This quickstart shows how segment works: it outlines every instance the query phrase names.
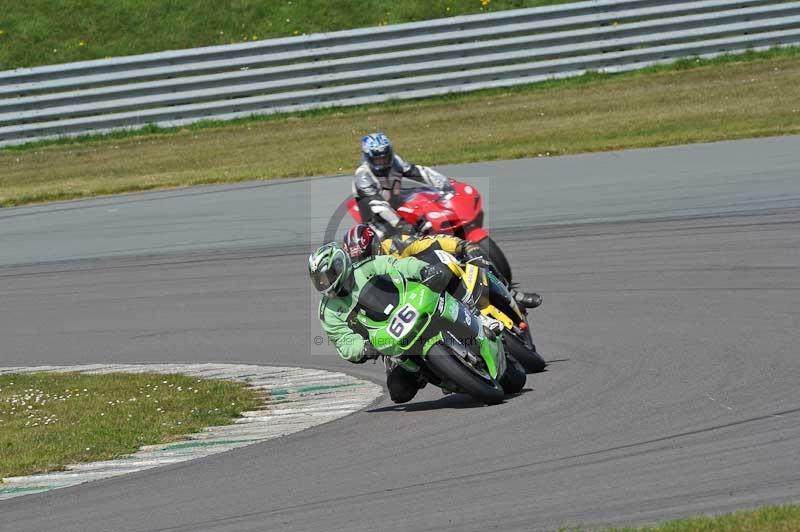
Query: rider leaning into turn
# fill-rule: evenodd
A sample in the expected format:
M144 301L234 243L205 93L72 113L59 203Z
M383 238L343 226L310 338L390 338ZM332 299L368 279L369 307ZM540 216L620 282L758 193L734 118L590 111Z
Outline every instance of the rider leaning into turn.
M424 283L435 291L441 292L450 280L449 269L433 266L414 258L398 259L388 256L376 256L354 265L349 256L337 243L330 243L320 247L310 255L308 265L309 272L313 285L323 295L319 307L319 318L323 329L341 357L349 362L360 363L376 358L380 355L369 342L367 331L355 320L358 310L358 298L361 290L373 276L400 273L406 278ZM425 384L421 377L394 363L389 357L385 357L388 389L392 400L397 403L409 402Z
M408 163L395 154L391 142L385 134L379 132L363 136L362 141L362 162L356 170L353 185L353 193L357 201L362 220L366 223L377 223L382 229L387 226L400 231L408 232L407 223L400 218L389 202L393 194L399 192L402 177L406 177L434 187L443 191L451 190L450 182L446 177L427 167Z
M486 258L481 248L475 243L449 235L412 236L406 235L397 235L380 241L375 232L368 225L360 224L354 226L346 233L343 243L344 250L348 253L352 261L356 263L370 256L383 254L401 258L414 257L432 265L442 262L436 251L442 251L452 256L461 263L473 263L477 266L488 269L499 279L502 279L493 264ZM540 295L532 292L528 293L509 287L507 288L519 305L528 308L535 308L541 305L542 299Z

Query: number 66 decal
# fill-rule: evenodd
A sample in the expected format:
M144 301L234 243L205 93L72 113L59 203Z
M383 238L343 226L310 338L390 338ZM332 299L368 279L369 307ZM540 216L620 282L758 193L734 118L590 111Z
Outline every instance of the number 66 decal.
M418 313L414 307L408 304L406 304L397 311L388 328L388 333L393 337L398 340L408 333L418 318Z

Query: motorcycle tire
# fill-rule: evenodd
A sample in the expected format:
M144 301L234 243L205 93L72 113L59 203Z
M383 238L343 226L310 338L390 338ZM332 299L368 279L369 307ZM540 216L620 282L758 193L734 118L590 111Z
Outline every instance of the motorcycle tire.
M523 388L526 382L527 377L525 368L511 355L507 355L507 368L505 373L499 381L499 382L506 394L510 395L519 393Z
M500 384L493 380L488 380L481 377L472 370L456 355L452 353L448 347L440 344L432 346L426 358L426 363L434 372L457 385L462 390L473 398L487 405L501 404L506 394Z
M508 331L503 331L504 341L507 350L510 355L522 364L528 373L538 373L544 371L546 367L546 362L536 350L535 345L530 341L530 348L520 338Z
M509 262L500 248L493 240L491 237L487 236L478 242L478 244L488 258L495 266L500 274L510 283L512 280L512 274Z

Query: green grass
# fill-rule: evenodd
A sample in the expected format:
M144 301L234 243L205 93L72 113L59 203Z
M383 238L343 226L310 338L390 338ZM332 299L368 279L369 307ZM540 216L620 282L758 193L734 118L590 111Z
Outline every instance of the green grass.
M727 515L708 517L695 517L667 522L652 526L605 529L605 532L795 532L800 531L800 505L783 505L781 506L769 506L754 510L742 511ZM581 530L579 529L563 529L567 530Z
M218 380L200 379L179 375L147 374L123 374L91 375L72 373L32 373L0 375L0 478L59 470L66 464L111 459L135 452L141 446L179 440L180 436L200 431L204 427L228 424L244 411L256 409L262 402L253 391L242 384Z
M473 101L485 101L490 98L541 91L548 91L580 87L612 80L630 79L660 73L675 72L736 63L784 59L800 59L800 46L755 52L751 50L740 53L727 54L711 59L692 57L678 60L669 64L655 65L634 71L618 73L604 73L591 71L579 76L549 80L519 86L472 91L467 93L453 93L425 98L425 103L438 102L452 102L456 104ZM29 142L24 144L0 147L0 152L27 152L50 146L82 144L88 142L123 140L138 137L151 137L159 135L173 135L190 132L231 127L253 123L275 121L279 122L296 119L308 119L355 114L383 109L402 108L412 104L407 101L398 99L376 104L341 107L329 107L297 112L247 116L225 121L215 120L204 120L179 127L161 127L155 124L149 124L141 128L100 134L90 134Z
M566 0L266 0L183 0L176 2L155 0L0 0L0 70L32 66L176 49L225 44L304 34L423 20L464 14L562 3Z
M230 122L210 122L168 131L151 128L142 133L120 133L97 139L65 140L0 150L0 207L159 188L351 172L358 160L360 135L382 129L392 138L400 154L411 161L428 165L556 155L800 133L800 50L791 49L726 57L711 61L685 60L675 65L620 75L591 74L577 78L518 87L412 101L396 101L365 107L327 109L296 114L251 118Z

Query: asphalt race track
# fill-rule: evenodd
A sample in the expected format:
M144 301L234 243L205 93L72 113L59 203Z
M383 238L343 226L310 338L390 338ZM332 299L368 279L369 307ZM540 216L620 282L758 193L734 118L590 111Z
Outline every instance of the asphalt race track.
M640 523L704 512L719 512L800 498L800 136L738 142L451 167L445 169L476 184L487 199L487 224L509 256L517 281L542 293L546 304L533 312L535 338L551 365L547 373L530 376L524 393L494 408L427 388L410 404L396 407L386 399L350 417L300 433L206 459L0 503L0 531L291 531L524 530ZM292 365L338 370L381 381L379 365L348 365L312 339L319 333L312 293L305 272L305 255L348 190L347 177L169 191L0 211L0 365L214 361Z

